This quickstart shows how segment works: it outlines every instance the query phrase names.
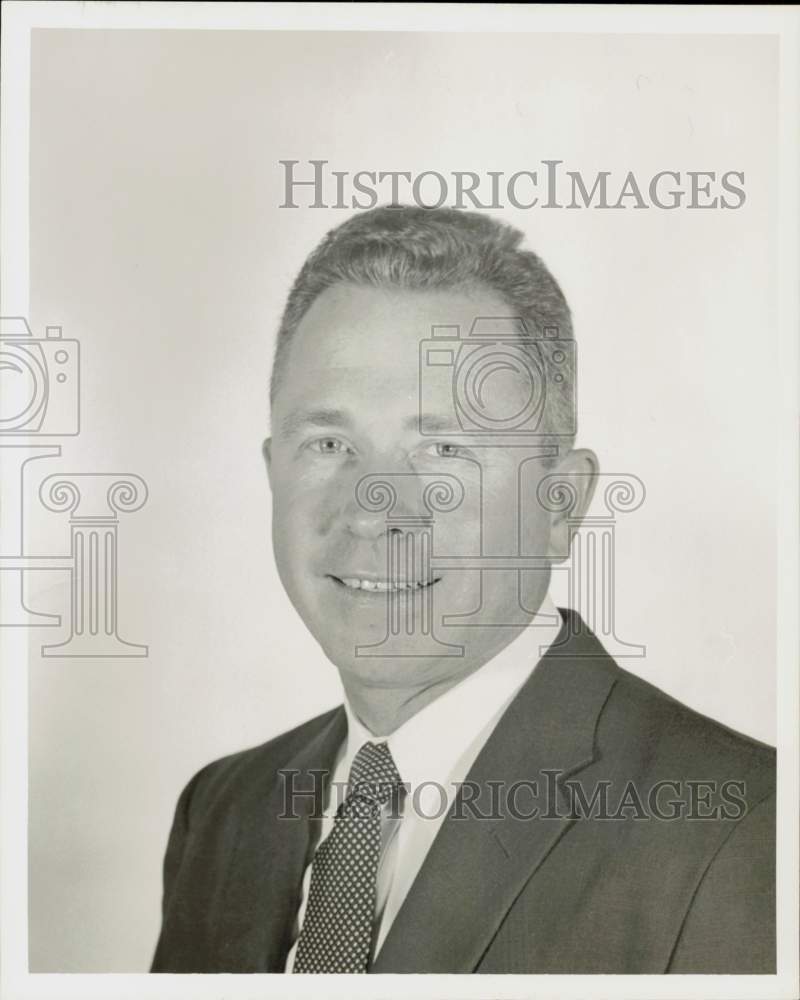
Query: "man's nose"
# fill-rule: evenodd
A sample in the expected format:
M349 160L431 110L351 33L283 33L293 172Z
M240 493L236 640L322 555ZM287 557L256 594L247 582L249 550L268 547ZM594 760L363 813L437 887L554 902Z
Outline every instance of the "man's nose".
M345 507L345 523L348 530L354 535L373 541L393 531L410 531L419 530L431 522L431 513L424 500L425 485L423 478L411 472L370 474L362 477L353 483L351 495Z

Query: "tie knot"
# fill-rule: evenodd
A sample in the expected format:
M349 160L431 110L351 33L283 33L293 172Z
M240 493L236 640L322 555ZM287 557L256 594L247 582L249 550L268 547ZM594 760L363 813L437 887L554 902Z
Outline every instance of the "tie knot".
M353 760L350 773L350 796L355 795L381 805L390 801L394 789L402 782L387 744L366 742L360 749Z

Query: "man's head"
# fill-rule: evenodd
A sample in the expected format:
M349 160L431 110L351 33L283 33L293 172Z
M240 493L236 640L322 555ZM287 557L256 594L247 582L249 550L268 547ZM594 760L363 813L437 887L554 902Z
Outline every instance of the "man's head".
M449 683L480 665L516 636L547 593L550 562L563 558L567 550L567 519L541 505L538 488L545 475L574 473L578 499L570 514L580 516L590 498L595 461L592 453L572 450L574 353L546 344L547 337L572 344L570 309L553 277L536 254L520 248L522 233L482 215L451 210L387 207L358 215L331 232L306 261L290 293L278 336L271 389L273 438L264 444L273 492L273 541L278 569L289 596L312 633L344 675L380 687L408 687ZM465 425L460 417L459 346L477 319L504 332L497 343L481 338L488 359L470 385L484 425ZM450 329L449 364L428 371L422 348L435 329ZM441 646L414 640L382 642L402 618L405 631L432 629ZM371 504L369 486L376 479L387 482L394 501L389 507ZM457 495L448 508L429 504L437 478ZM534 414L534 421L509 435L508 413ZM520 573L514 566L516 556L540 557L541 569ZM516 353L542 375L535 392ZM508 567L480 572L481 557L506 560Z

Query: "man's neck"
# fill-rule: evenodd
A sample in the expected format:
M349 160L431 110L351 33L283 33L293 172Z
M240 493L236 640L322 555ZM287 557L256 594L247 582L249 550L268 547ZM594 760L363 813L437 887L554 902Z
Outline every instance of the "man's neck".
M341 675L346 696L353 711L366 728L376 737L388 737L405 722L426 706L452 688L471 673L483 664L478 664L470 671L418 688L407 688L367 687L357 682L349 675Z

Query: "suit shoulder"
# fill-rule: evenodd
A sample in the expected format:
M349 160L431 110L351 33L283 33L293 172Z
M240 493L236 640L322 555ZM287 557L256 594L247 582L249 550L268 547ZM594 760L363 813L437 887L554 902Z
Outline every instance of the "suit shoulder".
M251 777L262 777L273 775L330 723L343 710L337 706L280 734L261 744L229 754L208 763L194 775L184 790L183 796L191 801L187 804L192 811L204 812L204 804L249 781Z
M675 776L713 778L737 777L746 774L755 780L762 794L768 794L775 784L775 748L752 737L737 731L679 701L651 683L619 667L617 680L606 707L601 726L607 740L624 739L652 761L657 761L684 772Z

